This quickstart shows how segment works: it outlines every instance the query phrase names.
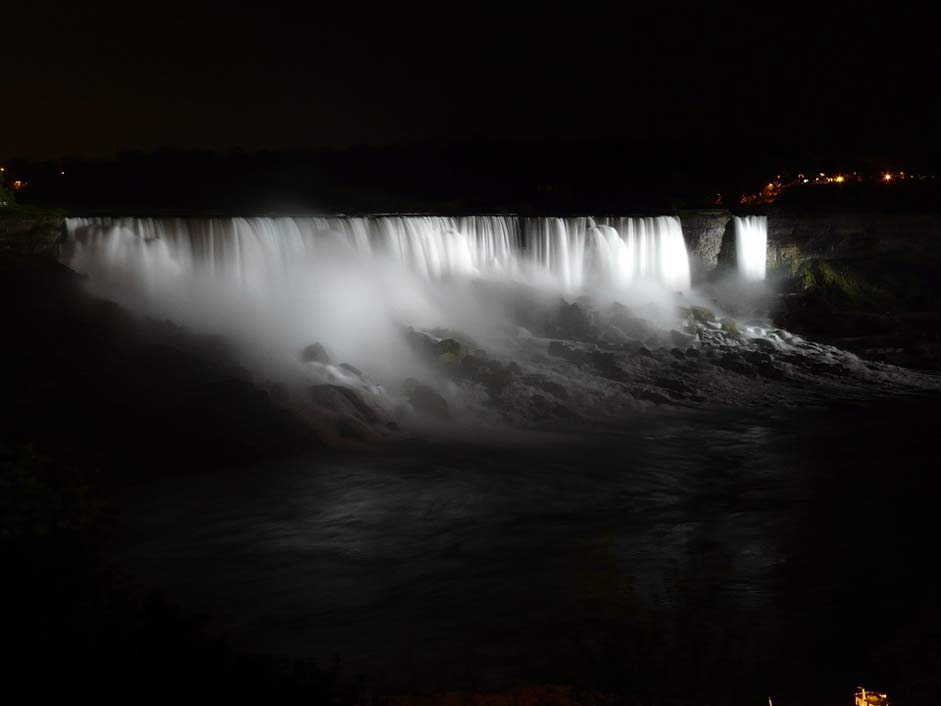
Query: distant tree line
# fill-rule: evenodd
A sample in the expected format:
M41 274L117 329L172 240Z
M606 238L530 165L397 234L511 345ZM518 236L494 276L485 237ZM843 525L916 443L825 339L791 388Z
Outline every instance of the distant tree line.
M451 214L488 212L632 214L716 207L736 208L741 194L748 192L791 163L808 164L808 156L759 145L735 148L719 143L705 147L682 141L650 142L639 140L585 140L479 141L288 152L218 152L164 148L151 153L127 152L105 161L72 157L48 162L6 161L7 172L29 183L17 196L21 202L88 213L205 214L434 212Z

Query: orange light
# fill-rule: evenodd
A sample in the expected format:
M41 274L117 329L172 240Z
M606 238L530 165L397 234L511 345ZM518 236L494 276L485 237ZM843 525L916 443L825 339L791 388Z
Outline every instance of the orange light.
M891 181L893 177L891 173L885 173L883 176L883 180L887 182Z
M839 175L835 177L834 181L837 183L842 183L846 180L845 179L842 175Z

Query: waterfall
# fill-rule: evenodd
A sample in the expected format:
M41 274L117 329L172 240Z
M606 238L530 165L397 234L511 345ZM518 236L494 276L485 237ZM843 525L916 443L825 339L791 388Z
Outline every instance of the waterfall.
M765 279L767 254L767 216L746 216L744 217L735 217L735 241L737 266L740 274L745 280L757 281Z
M315 341L325 347L333 363L345 362L367 373L372 382L397 386L407 378L425 379L431 374L403 332L411 328L423 331L442 329L459 332L488 349L506 346L506 333L555 310L560 298L587 294L598 300L638 304L651 316L662 310L672 316L674 293L690 290L689 264L679 220L673 217L639 218L520 218L509 216L434 217L430 216L371 216L367 217L239 218L69 218L62 253L64 263L86 276L90 291L139 313L178 324L193 331L221 336L237 353L239 364L263 379L278 380L294 387L315 381L359 385L336 365L322 369L302 363L299 353Z
M630 218L520 218L501 216L443 217L421 216L377 216L373 217L240 218L221 219L71 218L67 221L69 240L65 261L76 270L90 274L104 270L121 272L152 288L180 276L202 274L218 276L250 288L262 288L287 267L343 253L351 260L383 260L428 280L485 277L552 284L568 295L603 288L621 289L649 281L679 292L690 289L689 262L678 217Z

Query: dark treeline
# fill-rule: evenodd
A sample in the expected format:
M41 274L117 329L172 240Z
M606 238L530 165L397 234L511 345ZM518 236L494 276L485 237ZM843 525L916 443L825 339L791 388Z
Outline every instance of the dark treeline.
M478 141L456 143L281 152L215 152L166 148L150 153L127 152L103 161L69 157L49 162L5 161L7 184L18 178L27 184L16 196L21 203L68 209L74 213L158 214L208 214L433 212L454 214L480 212L548 213L645 213L737 205L741 194L754 192L777 174L818 170L923 169L927 166L872 157L849 164L835 155L808 155L764 144L733 148L727 145L693 146L677 141L669 144L635 141ZM799 189L787 194L789 204L937 208L938 188L931 182L918 188L821 190Z

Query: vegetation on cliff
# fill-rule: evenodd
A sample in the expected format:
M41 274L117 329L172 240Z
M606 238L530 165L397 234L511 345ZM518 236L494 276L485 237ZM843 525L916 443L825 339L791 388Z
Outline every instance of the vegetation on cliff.
M4 209L8 208L14 204L15 200L12 192L7 189L1 181L0 184L0 209Z

